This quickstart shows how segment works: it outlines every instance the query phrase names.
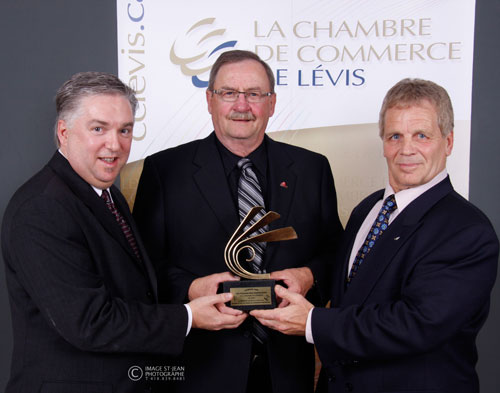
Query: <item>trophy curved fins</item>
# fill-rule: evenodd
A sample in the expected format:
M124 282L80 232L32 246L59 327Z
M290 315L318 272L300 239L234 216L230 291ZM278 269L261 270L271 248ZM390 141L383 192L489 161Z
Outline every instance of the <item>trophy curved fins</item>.
M272 242L288 240L297 239L298 237L293 227L289 227L281 228L273 230L260 234L250 237L239 243L242 244L241 245L254 242Z
M250 263L253 259L255 254L254 248L248 243L265 242L270 242L295 239L298 237L295 231L292 227L281 228L262 233L249 237L253 233L264 227L279 218L279 214L273 211L268 212L246 230L243 228L265 207L259 206L255 206L248 212L235 231L226 245L224 251L224 259L230 271L238 276L249 279L270 279L270 273L257 274L247 271L239 262L238 256L242 249L247 249L251 250L252 256L246 260Z

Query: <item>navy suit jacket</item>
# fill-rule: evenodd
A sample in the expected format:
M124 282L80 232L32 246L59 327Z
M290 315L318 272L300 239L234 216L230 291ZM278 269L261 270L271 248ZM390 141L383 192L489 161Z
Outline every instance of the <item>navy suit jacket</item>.
M215 140L215 133L205 138L149 156L145 161L134 207L134 215L150 255L158 271L160 301L180 303L186 301L189 286L194 279L228 270L223 257L224 247L239 223L238 215ZM297 240L268 244L264 257L264 264L268 272L309 265L316 281L315 288L309 292L316 305L325 304L328 296L333 251L341 235L342 228L338 218L335 188L329 164L324 156L293 146L276 142L266 136L268 163L267 185L268 209L281 213L281 218L270 225L270 229L292 225L298 234ZM178 361L186 367L186 380L177 387L180 391L199 392L202 387L204 392L245 392L251 356L252 340L249 321L236 329L215 332L193 331L186 340L183 358ZM268 342L268 350L272 381L276 392L309 392L313 391L314 355L313 347L300 337L289 337L273 331Z
M367 256L348 289L344 290L349 258L354 239L363 221L375 203L383 197L383 190L370 195L355 208L348 223L337 260L331 309L315 309L312 314L312 332L323 367L318 388L321 392L351 391L364 393L395 392L475 393L479 391L475 366L477 359L475 339L488 314L490 293L496 277L498 257L498 240L488 219L475 207L453 190L450 180L447 178L417 198L398 215Z
M2 247L12 314L14 345L10 378L6 393L22 393L143 392L149 383L144 376L134 383L128 375L130 367L137 366L144 372L144 366L167 365L154 358L152 354L176 355L181 352L187 328L187 312L183 305L157 305L156 275L138 233L125 200L117 188L111 186L111 193L116 205L129 223L137 241L142 257L142 262L137 259L112 214L90 185L77 175L63 156L57 151L47 165L16 192L6 209L2 230ZM136 369L132 377L140 375Z

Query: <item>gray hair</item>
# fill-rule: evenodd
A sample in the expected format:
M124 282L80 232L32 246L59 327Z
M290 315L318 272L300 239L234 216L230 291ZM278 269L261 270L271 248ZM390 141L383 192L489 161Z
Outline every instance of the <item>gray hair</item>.
M74 116L78 111L82 99L89 96L98 95L117 95L125 97L129 101L134 117L137 106L137 100L133 89L126 85L116 76L108 73L100 72L81 72L74 75L61 86L58 90L55 98L57 114L55 128L55 141L58 148L60 146L57 134L57 124L59 120L71 121Z
M436 109L438 120L438 125L443 137L447 136L454 128L454 117L452 104L449 96L445 89L432 81L417 79L406 78L397 83L387 92L382 105L379 116L379 128L380 136L384 137L385 117L387 110L396 107L405 107L417 104L424 100L428 100Z
M212 67L209 78L208 90L210 91L214 89L215 80L220 69L223 65L228 64L241 62L247 60L252 60L256 61L261 64L264 68L269 82L270 88L270 92L274 93L275 80L273 72L269 65L265 62L256 54L254 52L242 50L231 50L221 54Z

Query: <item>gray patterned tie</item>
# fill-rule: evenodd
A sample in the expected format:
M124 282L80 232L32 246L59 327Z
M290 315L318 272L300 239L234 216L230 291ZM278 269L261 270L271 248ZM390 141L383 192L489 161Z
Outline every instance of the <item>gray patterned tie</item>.
M240 221L243 219L251 208L257 206L264 206L264 202L261 188L255 173L252 168L252 162L247 158L241 158L238 163L238 167L241 171L238 187L238 204ZM263 257L266 243L253 243L251 244L255 251L254 258L251 263L252 268L255 273L264 273L266 269L263 269ZM245 231L251 225L263 217L265 211L261 210L249 224L245 227ZM262 228L258 232L254 234L263 233L268 231L268 225Z
M256 175L252 168L252 162L247 158L241 158L237 164L241 172L238 185L238 202L240 221L243 219L251 208L257 206L265 206L261 188ZM256 273L265 273L263 266L263 254L267 243L250 243L255 252L254 257L251 263L252 270ZM269 335L265 327L260 324L257 320L253 320L252 325L252 336L261 344L266 342ZM261 210L250 222L245 228L245 230L265 215L265 211ZM260 229L254 234L263 233L268 231L268 225Z

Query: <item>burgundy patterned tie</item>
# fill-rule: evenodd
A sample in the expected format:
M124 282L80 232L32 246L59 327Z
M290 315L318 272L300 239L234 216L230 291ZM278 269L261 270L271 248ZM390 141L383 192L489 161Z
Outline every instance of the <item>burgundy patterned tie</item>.
M107 207L111 211L120 227L125 237L134 253L140 262L141 258L134 235L133 234L129 225L121 214L118 210L115 205L112 201L108 191L107 190L103 190L101 197L105 202Z

